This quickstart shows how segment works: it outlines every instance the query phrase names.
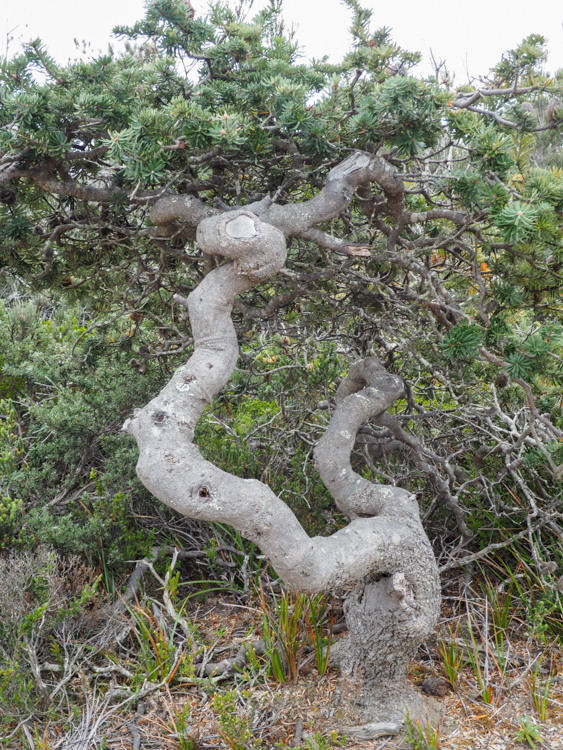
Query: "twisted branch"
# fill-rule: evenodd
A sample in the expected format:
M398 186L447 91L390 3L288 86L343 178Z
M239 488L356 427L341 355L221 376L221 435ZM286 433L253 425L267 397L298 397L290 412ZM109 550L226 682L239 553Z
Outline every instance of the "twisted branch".
M353 518L350 524L329 537L309 537L291 510L264 483L227 474L204 459L193 442L195 426L203 411L226 384L237 362L238 350L236 333L230 315L236 296L279 271L285 263L285 236L336 216L350 200L354 187L381 172L380 158L357 153L331 171L326 188L306 204L279 207L267 199L243 209L206 217L197 224L197 240L203 252L230 260L209 273L187 299L194 340L194 353L188 362L176 371L169 385L123 428L137 439L139 447L138 475L147 488L164 502L186 516L230 524L262 549L283 581L293 589L310 593L337 588L369 576L392 576L394 596L409 616L411 632L424 636L434 625L439 601L437 573L433 553L423 531L415 498L400 488L373 485L353 472L349 459L357 431L371 416L381 414L402 394L402 384L372 359L356 364L339 389L337 409L316 453L318 470L340 507ZM172 220L171 203L167 201L167 218ZM176 203L184 213L187 202Z

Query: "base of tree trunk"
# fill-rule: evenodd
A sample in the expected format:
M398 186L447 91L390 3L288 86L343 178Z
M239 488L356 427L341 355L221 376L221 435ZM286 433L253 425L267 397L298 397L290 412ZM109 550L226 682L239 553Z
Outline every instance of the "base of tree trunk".
M424 727L427 721L436 725L442 716L442 705L434 698L424 695L411 686L406 679L391 681L378 685L367 685L348 673L343 673L339 692L342 705L355 713L364 724L372 722L389 722L403 725L407 717L414 722L419 721Z
M436 607L421 606L405 575L400 572L394 574L367 578L357 584L353 591L349 593L344 604L344 611L348 628L348 636L337 644L334 662L339 664L341 672L340 694L342 705L354 711L363 722L394 722L402 725L407 717L414 721L435 723L440 718L440 704L415 690L407 680L409 663L416 656L419 647L433 629L435 619L433 613ZM412 565L407 576L416 583L417 572ZM410 557L416 560L417 556L412 553Z

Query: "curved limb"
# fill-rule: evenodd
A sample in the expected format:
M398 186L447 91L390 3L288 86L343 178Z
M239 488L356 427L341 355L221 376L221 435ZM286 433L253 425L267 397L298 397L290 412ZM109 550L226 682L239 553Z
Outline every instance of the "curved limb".
M230 313L236 296L281 269L285 261L285 239L290 221L309 226L341 211L356 185L371 179L380 162L366 154L355 154L332 171L325 190L301 206L274 206L267 199L246 208L205 217L197 224L197 240L204 254L224 257L230 261L210 272L187 299L194 338L194 353L187 363L179 368L160 394L123 427L136 438L140 452L137 472L142 482L162 501L189 517L229 523L261 548L285 583L295 591L314 592L357 584L346 608L350 634L346 672L363 698L356 701L358 706L379 686L401 703L408 660L435 625L439 604L439 590L435 559L421 524L415 498L401 488L376 486L354 473L350 465L350 453L358 430L370 417L384 412L402 394L401 382L372 359L356 364L339 389L334 417L316 452L317 467L339 506L353 518L350 524L331 536L309 538L290 509L263 483L230 475L204 460L193 441L197 420L219 390L225 386L235 366L239 349Z

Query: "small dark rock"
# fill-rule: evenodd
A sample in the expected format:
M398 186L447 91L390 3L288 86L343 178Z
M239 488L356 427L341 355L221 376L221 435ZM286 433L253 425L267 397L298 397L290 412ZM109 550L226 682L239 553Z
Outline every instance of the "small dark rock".
M421 685L421 689L426 695L444 698L451 688L449 683L443 678L429 677L424 679Z

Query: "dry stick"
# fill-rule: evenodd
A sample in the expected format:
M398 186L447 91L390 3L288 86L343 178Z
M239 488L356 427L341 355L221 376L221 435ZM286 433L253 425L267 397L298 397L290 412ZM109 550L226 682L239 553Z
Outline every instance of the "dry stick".
M28 655L31 671L38 688L45 701L50 704L52 703L52 699L50 695L47 687L41 677L39 663L35 646L30 641L27 635L24 635L23 638Z
M528 665L519 677L511 683L510 688L512 691L516 686L520 684L533 667L535 663L541 656L539 653Z
M263 656L265 652L264 642L261 639L256 641L246 642L241 645L235 657L225 659L217 663L207 661L202 669L205 676L216 677L221 676L226 677L238 670L242 670L248 661L248 648L252 648L257 656Z
M377 424L387 427L392 432L395 437L410 448L415 462L421 471L433 480L436 486L438 492L446 505L453 513L455 517L457 525L463 536L465 541L472 539L473 535L466 522L461 508L452 496L446 483L441 477L435 468L424 459L423 454L423 447L421 443L417 438L410 435L403 430L395 416L387 413L383 413L374 420Z
M19 730L21 728L25 726L25 724L33 718L28 716L20 722L18 724L14 730L8 735L0 736L0 742L4 743L5 742L13 737Z
M114 671L119 673L126 678L131 679L135 676L133 673L126 669L121 665L117 663L112 663L105 667L99 667L93 666L92 669L95 674L107 674Z
M554 426L549 420L540 414L535 403L531 388L529 384L519 378L515 378L514 381L524 389L528 402L529 407L532 414L536 419L538 421L545 425L550 430L559 437L563 437L563 431Z
M155 562L164 554L174 555L176 559L185 560L201 559L207 557L207 553L203 550L184 550L168 545L160 545L153 547L148 555L137 563L135 568L128 581L125 594L118 599L109 609L110 614L117 614L123 612L126 607L126 603L134 599L138 593L141 581L148 570L154 571L151 564ZM227 551L239 555L241 551L227 545L223 545L216 548L216 552ZM226 567L227 564L217 560L217 565ZM154 574L163 586L165 582L155 573Z
M22 726L23 731L26 737L26 739L28 743L31 750L35 750L35 744L33 740L33 737L29 729L25 723Z
M132 722L127 724L127 725L133 738L133 746L132 750L139 750L141 743L141 737L138 729L136 725Z
M511 537L509 540L497 543L492 543L479 552L452 561L441 566L439 569L440 574L449 570L455 569L476 561L485 557L495 550L506 548L529 534L528 527L526 529ZM536 531L544 526L548 522L542 521L535 526L533 530Z
M548 419L539 413L533 395L530 385L520 378L513 378L513 381L522 387L525 392L529 408L531 413L536 420L544 425L558 437L563 437L563 431L559 429ZM504 367L505 361L493 354L483 347L479 347L479 352L491 363L498 367Z
M295 733L294 737L293 746L296 747L301 744L303 729L303 719L299 716L296 721L295 729Z

